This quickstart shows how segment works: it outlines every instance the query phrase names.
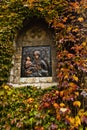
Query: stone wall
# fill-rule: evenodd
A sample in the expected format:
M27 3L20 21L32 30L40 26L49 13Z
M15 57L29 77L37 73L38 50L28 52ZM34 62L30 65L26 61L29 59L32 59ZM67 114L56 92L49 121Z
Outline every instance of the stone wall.
M26 85L42 87L47 87L57 85L56 70L57 66L56 53L57 49L56 51L55 40L54 40L55 38L54 31L49 28L48 27L47 25L38 21L36 22L32 21L32 23L28 24L19 32L16 40L15 41L15 50L16 50L15 54L13 58L13 68L11 70L9 82L11 84L14 86L22 86ZM22 53L22 47L29 46L27 47L36 46L34 47L39 46L46 46L46 45L51 47L51 52L52 68L52 76L46 77L21 77L21 69Z

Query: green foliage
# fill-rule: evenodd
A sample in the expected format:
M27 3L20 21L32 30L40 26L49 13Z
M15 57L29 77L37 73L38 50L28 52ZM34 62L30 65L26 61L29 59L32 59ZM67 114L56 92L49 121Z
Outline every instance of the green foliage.
M10 69L12 66L12 62L11 64L13 53L14 55L14 51L13 42L17 34L18 29L19 29L24 25L22 25L26 15L29 11L24 7L23 6L21 2L22 1L14 1L16 2L12 1L12 2L1 1L0 4L0 14L1 12L0 17L0 60L1 58L0 63L0 84L2 84L2 83L7 81L8 79Z
M0 129L3 130L29 130L27 129L34 130L49 130L47 129L54 130L71 130L70 127L71 124L70 123L68 124L69 121L71 121L73 126L75 123L73 125L73 120L74 118L70 119L72 118L69 119L69 114L67 111L63 116L59 117L59 115L62 112L58 113L59 108L61 108L60 106L63 106L63 104L58 105L55 101L56 100L56 96L58 96L58 90L56 87L52 87L44 90L33 87L27 86L29 87L16 88L12 88L6 85L0 88ZM77 126L79 125L79 129L85 128L83 124L86 122L87 117L87 113L82 110L80 110L78 115ZM48 102L50 105L50 101L47 102L47 98L48 100L51 98L52 98L52 102L51 106L47 105ZM42 105L42 104L44 105L44 109L41 109ZM82 120L82 124L81 124L79 124L79 118L80 118L80 123ZM42 100L44 100L44 104L43 104ZM66 119L65 121L64 117L65 115ZM62 119L59 119L60 118Z
M7 86L3 87L5 88L1 88L0 95L0 118L1 116L0 121L0 129L6 130L9 126L10 128L8 129L23 129L24 125L25 127L25 129L30 128L32 128L32 126L34 122L34 117L37 113L37 105L38 105L37 103L38 98L40 98L36 96L37 89L35 88L32 89L31 87L27 88L29 87L18 89L14 89ZM43 93L40 91L38 91L38 96L39 96ZM37 99L35 102L34 99L35 99L36 97ZM34 96L33 94L34 92Z
M58 66L57 71L58 83L59 83L57 92L56 89L51 91L45 90L46 94L43 94L42 90L38 91L30 88L26 91L27 89L20 90L16 89L16 90L8 88L8 90L1 87L0 99L1 97L0 108L1 122L0 126L2 130L17 129L26 129L44 130L49 128L53 130L59 129L64 130L68 129L72 130L77 129L83 129L84 125L82 124L87 124L87 112L85 112L79 108L83 106L79 100L80 98L80 94L79 90L84 87L84 83L83 76L87 70L87 40L86 36L87 30L87 2L83 0L72 1L66 0L14 0L8 1L4 0L0 2L0 85L8 80L9 72L12 65L11 61L15 50L14 49L13 44L19 30L23 27L23 23L26 18L31 18L35 16L40 18L44 18L49 25L55 30L57 53ZM72 113L76 113L73 117ZM42 99L40 102L40 98ZM39 112L38 110L39 107Z
M4 81L5 83L8 79L10 69L12 65L11 66L12 57L14 53L14 46L13 48L14 41L17 35L18 30L23 27L23 21L27 18L31 19L30 18L35 16L41 18L41 17L45 19L54 29L56 33L56 43L58 43L58 57L59 63L61 61L60 56L59 58L60 54L62 58L63 62L65 62L64 59L65 55L69 57L67 58L70 59L68 53L71 54L72 54L71 50L72 51L76 49L75 53L72 58L74 59L72 59L78 66L78 62L80 64L81 64L80 68L83 67L83 70L85 65L83 65L85 62L85 60L83 59L85 52L86 41L86 37L85 33L86 29L85 28L87 27L86 24L85 19L86 21L86 11L87 9L86 2L82 2L84 1L82 0L79 2L74 2L63 0L58 0L60 1L55 0L49 1L51 0L15 0L17 1L14 0L10 1L1 1L0 4L0 50L0 67L1 65L0 74L0 79L1 85ZM83 42L83 47L81 48L79 48L79 45L82 44ZM60 66L61 62L58 67L59 71L60 70ZM60 53L64 51L64 55L61 55L62 54ZM69 64L69 61L66 65L71 64L72 60ZM77 43L78 47L75 46ZM77 47L78 48L80 49L78 51ZM74 47L73 49L70 47ZM81 54L78 53L81 52ZM66 47L67 44L67 49ZM66 54L65 52L66 49ZM65 66L66 62L64 65Z

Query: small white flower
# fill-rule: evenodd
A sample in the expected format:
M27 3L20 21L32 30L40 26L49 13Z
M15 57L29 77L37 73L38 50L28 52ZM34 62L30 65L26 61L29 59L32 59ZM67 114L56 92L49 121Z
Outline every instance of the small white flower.
M66 108L60 108L60 112L64 113L69 109Z
M83 90L81 93L82 96L85 97L87 96L87 92Z

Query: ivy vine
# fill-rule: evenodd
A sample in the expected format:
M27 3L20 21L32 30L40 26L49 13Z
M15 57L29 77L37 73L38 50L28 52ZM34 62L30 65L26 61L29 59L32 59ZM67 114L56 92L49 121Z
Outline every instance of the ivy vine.
M84 87L84 78L83 78L87 71L87 37L86 39L87 31L87 4L86 0L1 0L0 3L0 84L4 84L3 83L8 81L9 73L12 66L12 57L15 51L13 45L13 43L17 35L19 29L20 30L23 26L23 21L27 18L31 19L31 18L35 16L39 18L44 18L47 23L53 28L54 28L56 36L57 56L58 63L57 68L57 76L59 85L58 86L59 91L58 92L59 99L58 102L59 104L64 103L64 105L60 105L61 108L65 108L69 107L72 112L76 112L72 110L73 105L75 108L76 106L76 110L81 106L81 102L79 100L79 94L80 94L79 90ZM74 126L74 122L70 124L70 129L78 128L79 122L77 126ZM52 102L48 102L49 106L50 106ZM71 117L68 116L67 119L69 120ZM48 97L49 99L50 95L50 93L49 92ZM42 102L41 108L43 108L43 104ZM57 111L58 115L60 115L59 111ZM45 99L46 103L48 99ZM66 115L63 115L63 119L64 117Z

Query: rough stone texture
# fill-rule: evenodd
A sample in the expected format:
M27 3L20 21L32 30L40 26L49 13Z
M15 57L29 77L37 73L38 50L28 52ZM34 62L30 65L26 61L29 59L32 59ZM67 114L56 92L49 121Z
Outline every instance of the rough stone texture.
M41 23L35 23L37 24L28 25L28 27L26 27L20 31L15 42L15 46L14 44L16 50L15 54L13 58L13 63L14 65L11 71L9 81L10 84L20 85L20 83L23 87L23 84L34 85L34 87L36 82L36 86L46 87L47 86L54 86L54 84L57 85L56 72L57 65L56 54L56 49L54 37L54 32L48 28L45 24ZM52 67L52 77L34 77L36 78L32 77L33 78L29 77L23 78L21 76L21 67L22 51L22 47L27 46L25 47L30 46L46 46L44 45L49 45L51 48Z
M26 83L22 83L16 84L8 83L9 85L15 87L15 88L18 87L16 88L21 87L27 87L28 85L28 87L32 85L34 87L41 88L42 89L49 88L51 86L57 86L59 84L56 82L52 82L54 83L34 83L30 84L32 83L28 83L24 84Z
M27 83L25 82L30 83L51 83L52 81L52 77L31 77L27 78L20 78L20 82L23 83Z

